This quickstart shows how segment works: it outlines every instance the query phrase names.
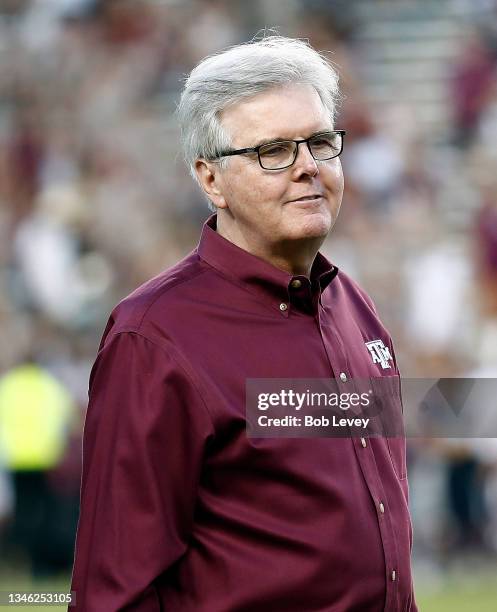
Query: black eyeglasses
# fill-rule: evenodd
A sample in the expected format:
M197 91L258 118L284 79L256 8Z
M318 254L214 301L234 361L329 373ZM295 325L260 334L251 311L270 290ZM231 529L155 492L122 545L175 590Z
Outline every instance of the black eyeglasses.
M306 143L310 153L315 160L320 161L327 161L339 156L342 153L344 136L346 132L343 130L334 130L315 134L307 139L299 140L278 140L262 144L256 147L221 152L215 157L218 158L226 156L239 155L250 153L257 153L260 166L266 170L280 170L292 166L297 158L299 144Z

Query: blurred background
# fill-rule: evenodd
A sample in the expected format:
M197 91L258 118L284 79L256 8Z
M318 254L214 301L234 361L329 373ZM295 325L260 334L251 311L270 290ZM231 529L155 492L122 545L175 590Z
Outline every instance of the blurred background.
M81 0L0 0L0 590L37 584L65 590L69 582L78 509L81 434L86 405L88 376L109 311L130 291L195 248L208 209L179 156L179 134L173 114L184 76L205 55L253 37L262 27L277 27L281 34L308 38L316 49L326 51L339 72L344 96L337 127L348 130L342 160L347 184L340 219L322 252L368 290L393 338L404 377L497 376L497 0ZM414 569L420 611L497 611L497 440L423 440L409 440L411 500L415 536Z

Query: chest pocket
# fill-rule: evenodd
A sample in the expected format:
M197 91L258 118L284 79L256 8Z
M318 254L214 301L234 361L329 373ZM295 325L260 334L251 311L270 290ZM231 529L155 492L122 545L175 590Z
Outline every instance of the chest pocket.
M400 480L404 480L407 476L406 455L406 443L403 419L403 408L401 396L400 376L383 376L370 379L371 384L377 404L377 409L381 419L383 431L387 444L390 457L395 473Z

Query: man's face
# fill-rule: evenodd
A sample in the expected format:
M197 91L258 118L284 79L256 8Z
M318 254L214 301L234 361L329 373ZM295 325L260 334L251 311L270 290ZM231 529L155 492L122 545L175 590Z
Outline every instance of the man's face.
M219 172L217 181L220 195L214 203L228 213L237 230L256 251L278 250L278 246L305 239L315 239L320 244L335 223L340 207L343 191L343 175L339 158L318 162L313 159L306 144L301 144L294 165L278 171L264 170L259 164L256 154L230 156L227 167ZM222 125L231 136L234 149L253 147L260 143L278 139L304 139L318 132L333 129L329 117L316 91L309 85L291 85L267 91L225 110L221 118ZM312 199L301 199L307 196L320 196Z

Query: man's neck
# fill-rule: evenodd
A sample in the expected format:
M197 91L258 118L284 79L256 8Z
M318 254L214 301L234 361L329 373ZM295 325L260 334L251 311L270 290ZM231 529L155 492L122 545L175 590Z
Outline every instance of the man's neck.
M238 231L234 231L232 227L227 226L220 221L218 215L217 231L220 235L240 248L263 260L277 268L293 275L301 275L310 277L311 268L317 253L324 239L320 237L313 239L289 240L282 242L269 245L262 245L256 240L250 240L242 233Z

